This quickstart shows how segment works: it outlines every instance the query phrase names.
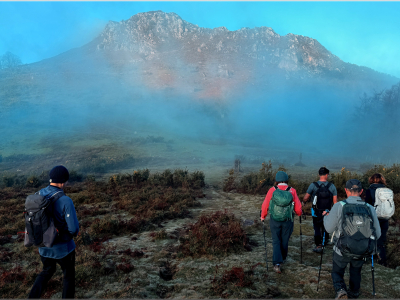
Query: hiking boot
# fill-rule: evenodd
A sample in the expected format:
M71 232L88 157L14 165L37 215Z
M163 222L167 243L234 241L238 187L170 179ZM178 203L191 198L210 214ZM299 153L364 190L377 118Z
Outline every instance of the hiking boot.
M278 263L276 266L275 264L273 268L276 273L281 273L280 265Z
M338 299L348 299L348 296L346 290L342 289L340 290L336 293L336 295L335 300Z
M360 294L359 292L355 292L350 290L347 294L348 294L348 298L351 299L356 299L358 298Z
M313 249L313 252L319 253L323 252L321 251L323 250L321 245L317 246L317 247Z

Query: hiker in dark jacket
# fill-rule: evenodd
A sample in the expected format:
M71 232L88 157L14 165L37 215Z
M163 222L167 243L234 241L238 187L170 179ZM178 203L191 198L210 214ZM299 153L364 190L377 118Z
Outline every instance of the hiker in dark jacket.
M364 261L364 259L356 259L342 253L338 244L339 238L343 232L343 228L342 224L343 220L343 216L342 212L346 204L366 205L360 196L362 192L362 185L360 181L356 179L352 179L346 182L345 192L348 198L344 201L340 201L334 205L329 213L324 212L324 224L326 231L333 234L334 245L333 250L333 255L332 278L333 284L336 294L336 299L358 298L359 294L361 279L361 272ZM379 238L381 234L381 231L375 209L369 205L366 207L369 209L373 222L373 226L375 233L375 239ZM344 279L344 275L346 267L350 262L349 275L350 273L349 286L348 291ZM360 243L355 240L355 244ZM363 224L358 222L356 220L357 224Z
M52 247L51 248L43 247L39 247L39 252L43 266L43 270L38 276L29 294L28 298L40 298L44 289L48 282L56 271L56 265L59 264L63 272L63 287L62 298L74 298L75 294L75 245L73 238L79 233L79 225L74 205L71 199L64 195L53 203L54 224L58 231L58 235ZM45 196L58 192L62 192L65 185L69 178L69 172L64 166L56 166L50 172L50 185L39 191L39 194Z
M278 171L276 175L274 187L271 187L268 192L262 205L261 219L263 222L271 206L270 204L274 205L274 192L278 190L282 191L286 191L291 194L291 202L290 215L283 221L274 220L273 213L270 214L270 228L272 237L273 249L273 259L274 271L281 274L281 266L286 259L288 252L288 245L289 239L293 231L293 217L294 211L298 216L302 215L301 203L294 188L290 188L288 185L289 176L283 171Z
M386 187L386 180L382 174L377 173L372 175L369 179L369 184L370 184L369 188L365 192L365 202L371 205L371 206L375 206L375 193L378 188L382 188ZM389 220L383 219L378 218L381 230L381 235L377 242L379 258L377 262L385 267L387 264L386 249L387 233L389 225Z
M325 231L322 214L326 209L330 210L333 205L337 202L337 189L333 183L328 182L329 170L325 167L321 167L319 170L319 175L320 179L316 182L311 183L307 190L302 202L307 202L311 198L312 203L318 191L319 187L327 186L329 195L327 199L320 199L317 201L318 205L318 208L312 208L312 212L314 233L314 239L316 247L312 250L317 253L319 253L322 251L322 247L323 235ZM329 234L326 234L325 241L329 240ZM321 201L327 202L323 204Z

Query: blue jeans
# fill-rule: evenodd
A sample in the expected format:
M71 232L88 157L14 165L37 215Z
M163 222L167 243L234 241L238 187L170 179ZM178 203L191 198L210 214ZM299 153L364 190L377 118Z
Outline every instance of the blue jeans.
M293 221L290 220L281 222L273 220L271 216L270 221L270 228L272 237L273 251L273 263L274 265L283 263L287 256L288 252L288 245L289 239L293 231Z

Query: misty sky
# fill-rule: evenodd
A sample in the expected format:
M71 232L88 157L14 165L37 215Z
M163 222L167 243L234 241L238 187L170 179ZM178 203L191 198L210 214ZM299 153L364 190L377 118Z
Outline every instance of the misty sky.
M126 20L137 13L158 10L177 13L185 20L203 27L213 28L223 26L232 31L245 27L253 28L263 26L270 27L281 36L290 33L307 36L316 39L330 51L344 61L374 69L400 78L400 61L398 57L400 50L399 30L400 26L400 2L254 2L55 2L0 2L0 55L10 51L20 57L23 63L30 63L54 56L75 47L82 46L99 34L109 20L116 21Z

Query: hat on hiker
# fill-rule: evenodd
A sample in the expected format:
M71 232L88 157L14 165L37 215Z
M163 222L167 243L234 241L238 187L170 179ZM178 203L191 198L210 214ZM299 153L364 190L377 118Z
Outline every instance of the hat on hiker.
M50 172L49 174L51 183L65 183L69 178L69 173L67 169L63 166L59 165L60 166L55 166Z
M359 180L355 179L351 179L346 182L346 189L351 190L349 189L354 190L361 190L362 188L362 184Z
M325 167L322 167L320 168L318 173L320 174L318 175L324 175L329 174L329 170Z
M276 173L275 180L277 182L284 182L289 180L288 174L283 171L279 171Z

